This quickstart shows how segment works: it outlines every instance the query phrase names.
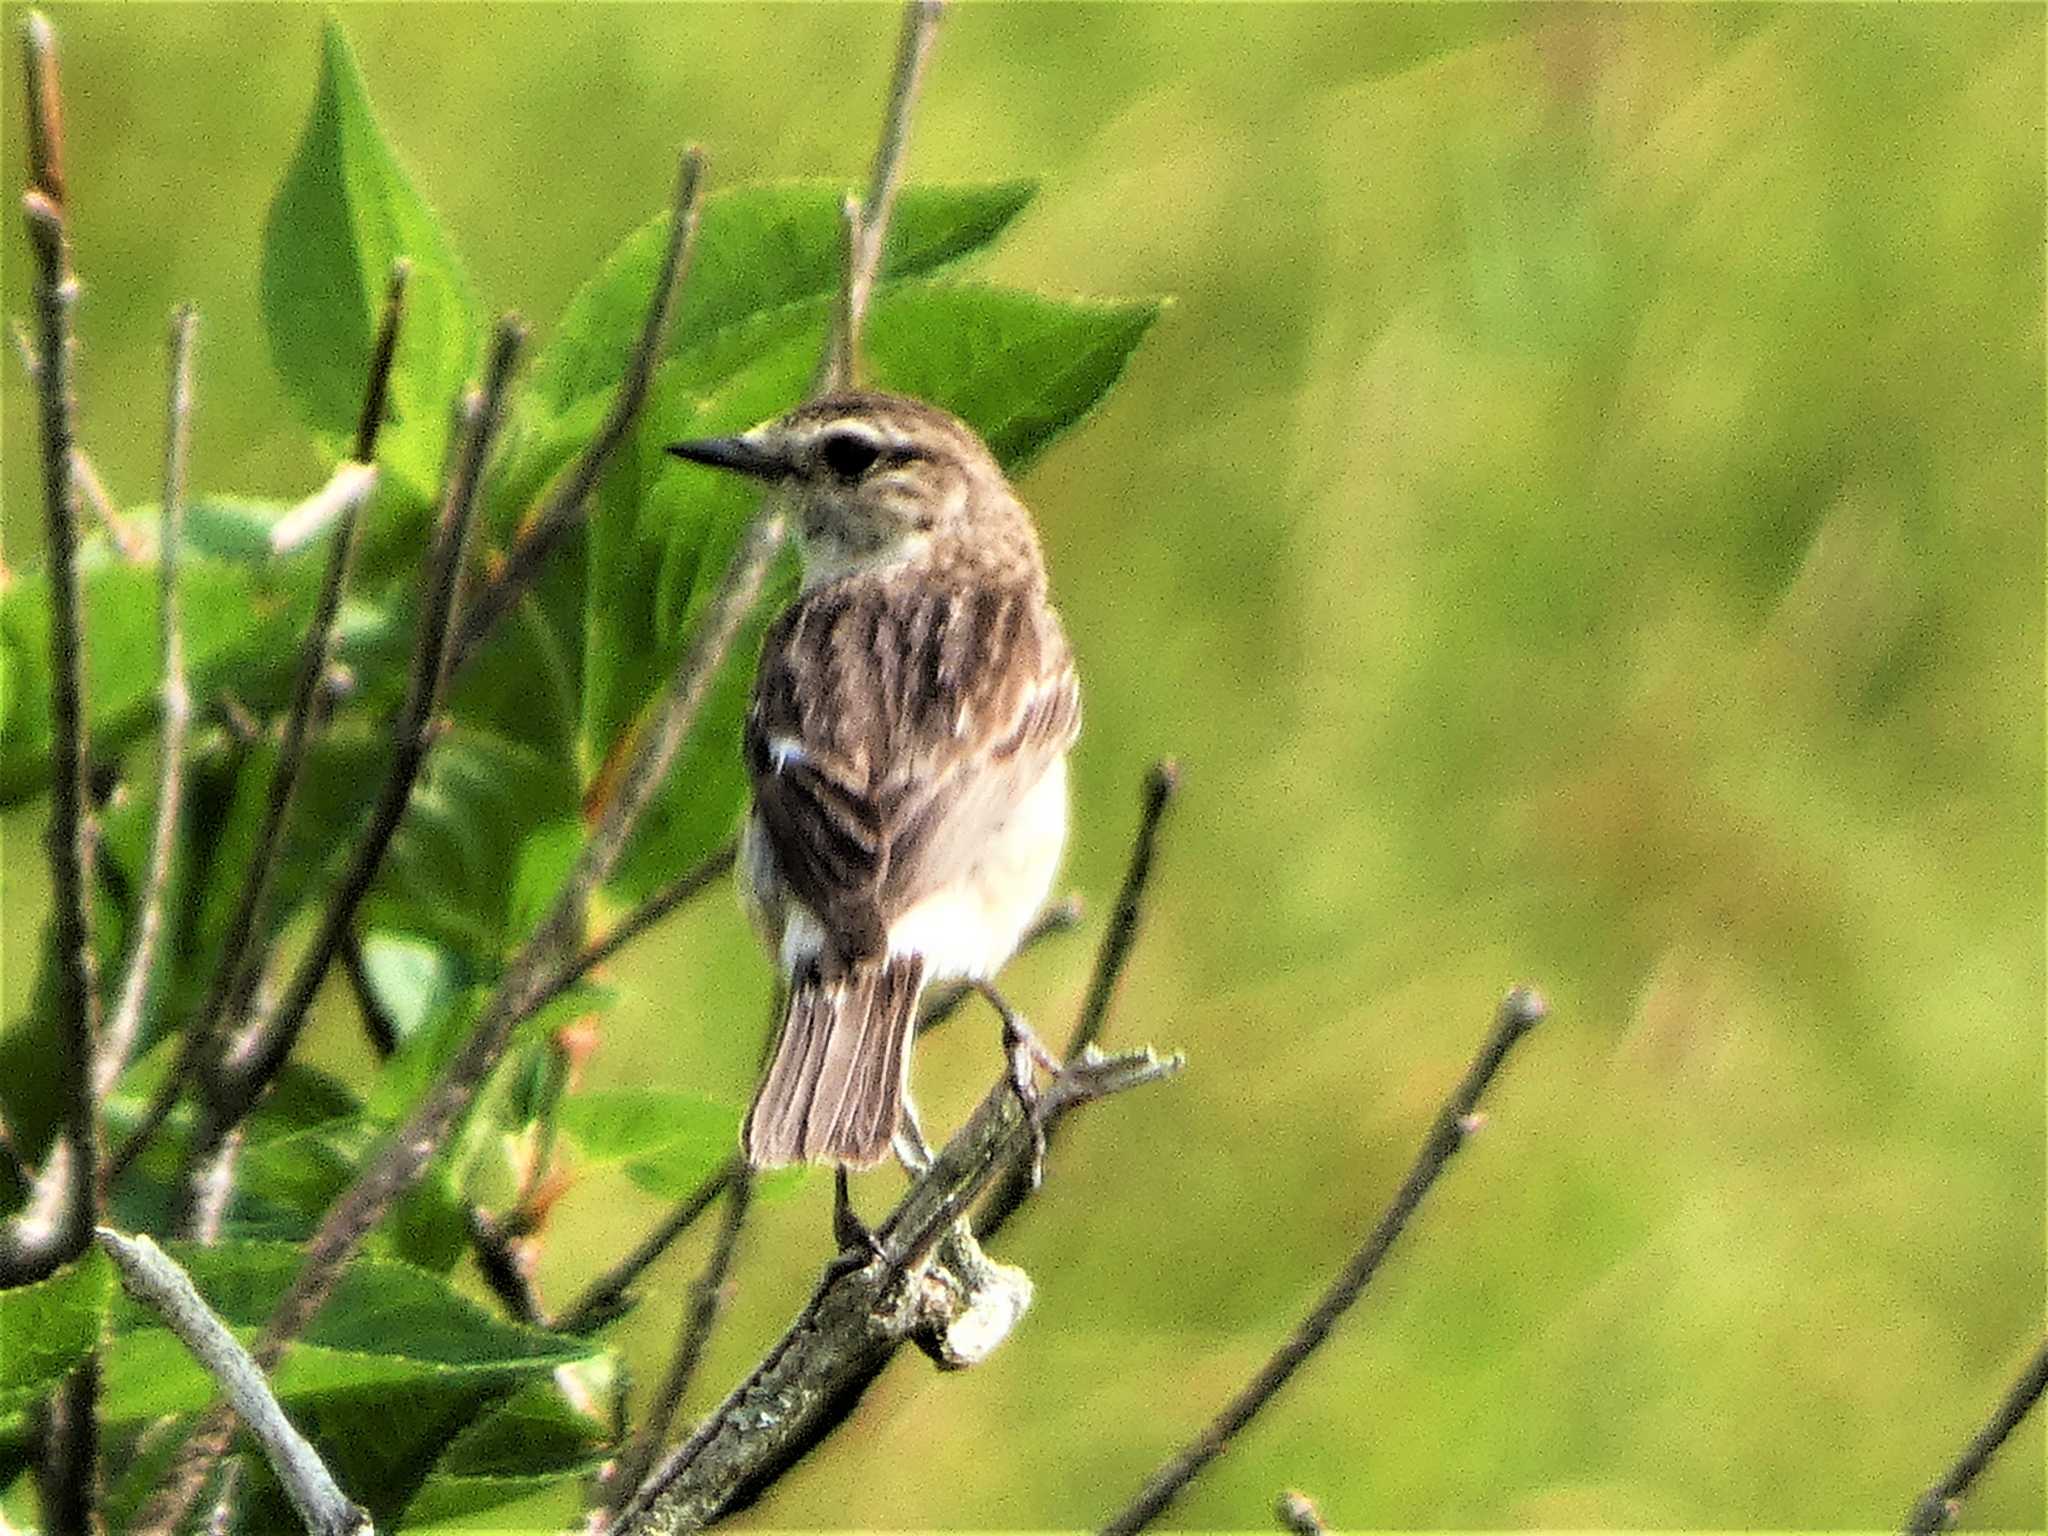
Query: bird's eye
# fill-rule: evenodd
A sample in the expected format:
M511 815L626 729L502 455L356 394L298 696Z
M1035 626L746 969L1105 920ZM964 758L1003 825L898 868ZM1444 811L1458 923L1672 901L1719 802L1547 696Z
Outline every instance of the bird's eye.
M823 463L838 478L848 481L856 480L871 467L880 454L879 446L867 438L843 432L825 439L820 450Z

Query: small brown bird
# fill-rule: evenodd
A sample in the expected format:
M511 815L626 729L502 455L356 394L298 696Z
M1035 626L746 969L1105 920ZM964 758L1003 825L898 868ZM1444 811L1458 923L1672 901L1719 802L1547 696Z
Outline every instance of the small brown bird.
M672 454L786 486L805 563L801 594L765 637L743 741L754 798L741 835L738 869L743 903L786 980L783 1021L776 1050L743 1127L746 1156L757 1167L809 1161L837 1164L844 1217L844 1168L874 1165L887 1153L905 1108L910 1042L924 986L959 978L983 990L1003 1018L1013 1085L1033 1109L1032 1061L1052 1061L990 983L1046 900L1066 831L1066 755L1080 728L1079 687L1030 516L983 442L956 417L912 398L848 391L820 399L737 436L674 444Z

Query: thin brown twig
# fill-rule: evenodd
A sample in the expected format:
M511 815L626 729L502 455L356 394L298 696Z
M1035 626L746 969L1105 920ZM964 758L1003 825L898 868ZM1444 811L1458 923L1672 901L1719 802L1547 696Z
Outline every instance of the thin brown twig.
M573 525L619 444L624 440L645 402L688 267L698 224L704 156L700 148L692 145L681 158L671 209L669 236L640 333L626 363L606 418L567 471L552 484L544 501L527 519L496 573L473 601L453 650L453 665L458 672L474 654L481 641L533 583L546 559Z
M37 382L51 615L52 804L46 842L52 873L53 931L58 970L56 1037L63 1156L45 1159L44 1178L63 1177L51 1223L40 1231L18 1219L0 1229L0 1286L37 1280L84 1252L96 1219L100 1150L92 1065L98 1036L98 981L92 934L92 841L85 687L85 617L77 571L78 527L74 465L71 316L77 296L63 203L61 102L53 31L41 13L30 12L23 25L32 181L22 205L35 265L34 290L41 367Z
M1149 1526L1279 1392L1329 1335L1334 1326L1365 1290L1418 1207L1477 1123L1473 1112L1514 1045L1547 1015L1547 1005L1535 990L1517 987L1504 997L1489 1036L1436 1117L1405 1180L1367 1238L1297 1328L1253 1378L1190 1443L1160 1468L1128 1505L1103 1528L1104 1536L1128 1536Z
M684 1233L703 1215L745 1167L743 1158L736 1152L692 1191L635 1248L594 1281L554 1319L551 1325L555 1331L578 1335L590 1333L623 1314L630 1304L630 1286Z
M1930 1536L1948 1527L1960 1513L1961 1503L1992 1458L2048 1390L2048 1341L2044 1341L2015 1379L1992 1416L1972 1438L1951 1468L1915 1502L1902 1529L1910 1536Z
M317 929L273 1016L223 1060L217 1082L207 1083L207 1112L193 1146L204 1153L208 1122L223 1128L238 1121L264 1092L289 1057L315 997L396 834L437 732L434 724L449 676L449 648L460 606L460 592L487 459L502 418L506 395L525 333L518 321L506 318L496 328L482 385L467 392L463 405L464 430L453 460L423 578L422 602L404 702L393 724L391 755L378 794Z
M104 529L116 553L124 560L132 563L140 560L145 552L145 542L139 530L121 511L94 464L83 450L74 446L72 453L73 483Z
M197 315L189 305L175 312L170 329L166 435L159 541L159 641L162 682L162 726L156 803L149 854L128 965L116 1008L104 1030L95 1064L95 1094L103 1100L124 1069L137 1037L151 991L162 926L164 898L175 845L183 785L183 756L191 713L191 698L185 670L182 627L178 604L178 560L183 534L192 393L192 353Z
M1066 1046L1065 1059L1072 1060L1100 1040L1113 999L1142 924L1144 897L1154 869L1160 824L1179 786L1180 768L1173 759L1157 761L1147 774L1142 793L1141 817L1125 873L1076 1022ZM975 1236L986 1241L996 1235L1034 1190L1039 1157L1050 1147L1050 1131L1045 1141L1010 1168L975 1218Z
M295 794L332 654L334 628L358 541L361 502L347 509L331 538L329 558L302 650L295 688L270 786L265 815L220 951L221 958L204 1003L187 1023L178 1058L138 1124L112 1158L110 1181L130 1165L161 1127L223 1029L237 1022L260 981L266 947L259 937L270 888L282 850L283 833ZM394 263L369 367L361 426L356 446L365 464L373 460L378 425L383 417L410 266L403 260Z
M704 1268L692 1288L690 1302L673 1358L639 1431L621 1454L600 1490L607 1520L615 1519L641 1484L652 1465L702 1359L714 1325L725 1300L727 1281L746 1219L752 1192L752 1174L742 1164L735 1177L728 1181L724 1220Z
M326 1300L364 1238L429 1165L445 1138L465 1114L554 971L571 960L589 896L608 879L679 750L744 617L752 607L784 529L780 515L768 515L751 524L667 689L657 716L549 912L509 966L468 1037L412 1116L381 1144L355 1182L334 1204L309 1243L300 1269L267 1323L254 1354L266 1368L274 1366L286 1344L300 1334ZM203 1417L136 1527L139 1533L169 1533L183 1519L228 1440L232 1421L216 1408Z
M848 385L856 372L859 337L882 257L907 154L913 110L945 7L944 0L910 0L905 8L890 90L865 198L844 210L849 248L845 279L839 303L838 321L820 364L813 392Z
M729 873L736 857L736 843L729 840L685 872L666 883L609 928L602 938L590 942L539 994L530 1011L537 1012L600 965L608 961L623 947Z
M344 938L340 951L340 959L357 1006L364 1030L379 1060L388 1059L399 1047L400 1037L396 1022L377 996L369 976L359 934L352 927Z

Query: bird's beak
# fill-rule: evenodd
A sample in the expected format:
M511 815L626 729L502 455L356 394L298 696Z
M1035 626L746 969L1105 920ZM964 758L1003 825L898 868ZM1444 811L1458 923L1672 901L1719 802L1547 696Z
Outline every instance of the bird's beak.
M693 462L764 479L780 478L792 471L788 460L753 434L711 438L674 443L667 446L668 453Z

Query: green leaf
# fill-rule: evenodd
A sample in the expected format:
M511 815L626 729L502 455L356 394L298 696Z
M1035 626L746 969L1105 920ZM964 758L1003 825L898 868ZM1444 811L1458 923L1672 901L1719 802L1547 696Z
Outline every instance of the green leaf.
M317 571L306 558L259 563L192 553L179 563L188 674L196 699L273 667L307 620ZM87 722L97 757L109 758L156 724L159 705L158 575L155 566L100 559L83 564L80 572L86 629ZM0 598L0 802L14 804L46 792L51 741L49 684L50 618L47 572L19 575Z
M408 179L373 116L361 73L339 25L330 18L324 32L321 78L293 160L273 201L264 237L260 300L274 365L311 426L334 453L347 453L360 411L373 339L392 264L402 256L412 264L390 393L390 417L379 443L379 459L421 505L431 498L439 473L450 411L474 358L478 322L467 284L441 228Z
M528 1384L491 1410L452 1441L415 1499L406 1507L400 1529L407 1532L434 1529L558 1529L575 1522L588 1476L597 1469L606 1442L598 1420L573 1406L553 1379ZM550 1494L567 1501L558 1519L543 1519L531 1501ZM488 1522L471 1523L490 1511L503 1511L513 1503L521 1506L516 1517L504 1512ZM571 1369L579 1373L603 1372L604 1360Z
M628 1089L578 1094L565 1099L558 1110L560 1127L578 1142L586 1157L594 1163L623 1163L626 1175L650 1193L678 1199L695 1189L730 1157L737 1144L741 1113L735 1106L692 1093L653 1089Z
M114 1287L112 1268L102 1253L95 1247L81 1258L39 1282L0 1291L0 1416L28 1401L62 1379L98 1345Z
M446 1006L464 983L466 969L455 955L442 945L405 934L375 931L365 936L362 949L369 989L391 1023L401 1046L415 1035L426 1022Z
M490 968L511 940L512 902L524 849L534 831L573 817L578 803L572 764L481 730L458 726L437 743L412 794L405 817L363 911L367 920L436 940L470 961L477 972Z
M520 850L510 905L508 937L515 942L529 935L554 904L585 843L587 834L579 818L566 818L541 827L527 838Z
M282 1402L341 1391L459 1377L514 1380L591 1356L589 1344L500 1320L451 1288L445 1280L395 1260L370 1257L353 1263L301 1342L290 1349L272 1381ZM210 1381L148 1310L124 1299L115 1303L116 1345L108 1351L102 1422L121 1423L203 1407L213 1394ZM264 1323L305 1256L297 1244L230 1239L209 1247L179 1243L166 1245L222 1320L244 1338Z
M836 291L843 260L839 210L843 188L830 182L800 182L739 186L705 198L692 257L663 355L674 356L749 316ZM580 448L600 420L642 324L669 235L670 214L663 212L627 236L572 299L549 343L536 358L527 386L527 453L517 454L505 481L508 494L517 503ZM932 271L990 244L1029 202L1036 189L1029 181L948 187L926 186L903 189L892 222L883 276L893 280Z
M388 1529L447 1446L495 1400L558 1368L594 1357L591 1345L499 1320L434 1276L393 1260L366 1257L353 1264L301 1343L291 1347L272 1381L278 1397L342 1485ZM151 1313L124 1300L115 1304L116 1339L105 1353L101 1422L117 1433L162 1414L191 1414L212 1398L213 1384ZM227 1241L212 1247L168 1245L214 1310L246 1341L268 1315L304 1257L296 1244ZM251 1509L268 1507L259 1491Z

